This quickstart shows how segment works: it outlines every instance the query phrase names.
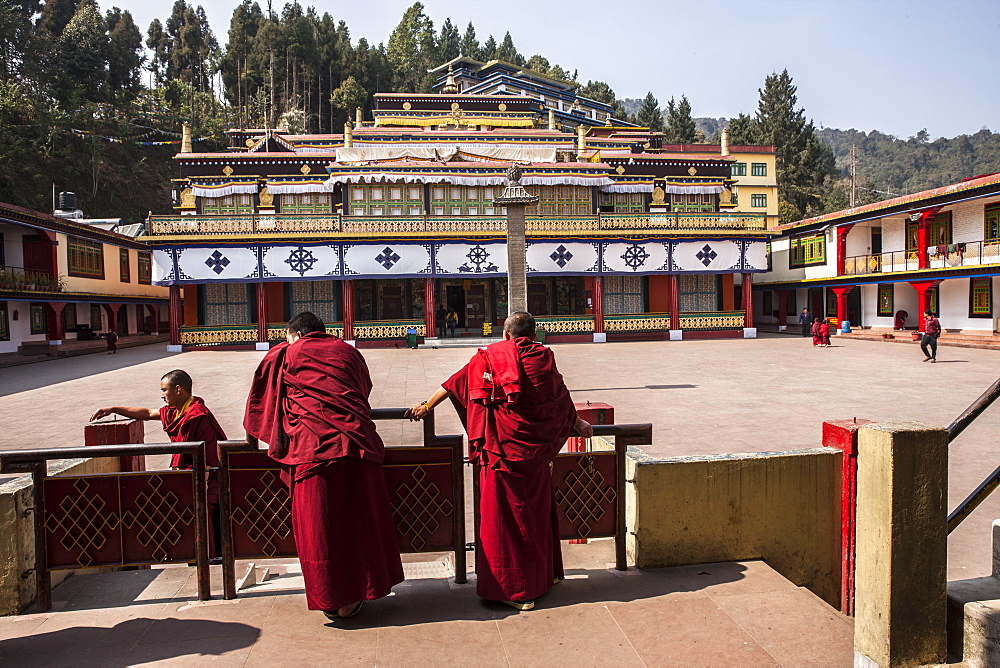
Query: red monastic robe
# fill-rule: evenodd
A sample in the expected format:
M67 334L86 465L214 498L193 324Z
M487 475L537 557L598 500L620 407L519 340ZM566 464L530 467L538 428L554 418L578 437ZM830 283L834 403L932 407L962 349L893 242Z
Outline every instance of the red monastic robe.
M158 409L162 426L172 442L205 441L205 467L219 467L218 440L226 440L226 435L215 417L200 397L192 397L191 402L182 414L177 407L164 406ZM218 513L219 503L219 493L218 476L216 471L209 471L207 485L207 506L210 541L210 557L218 556L221 552L220 529ZM173 454L171 461L171 468L190 469L194 465L190 454Z
M571 397L556 366L551 350L523 336L513 340L498 342L478 351L471 361L444 383L468 433L470 454L480 485L480 525L476 564L478 596L490 600L532 600L548 591L556 578L563 578L562 563L550 465L572 431L577 416Z
M286 466L292 502L293 533L305 583L308 608L331 611L357 601L381 598L404 578L383 468L384 446L372 420L368 397L373 387L364 358L355 348L326 333L309 333L291 345L283 343L271 349L258 366L250 389L244 423L247 433L269 444L269 456Z

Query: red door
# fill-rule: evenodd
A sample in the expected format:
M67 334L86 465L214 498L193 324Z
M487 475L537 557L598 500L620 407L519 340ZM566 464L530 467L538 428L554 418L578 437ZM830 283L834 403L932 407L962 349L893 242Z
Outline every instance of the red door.
M382 291L382 319L390 320L401 319L404 317L403 304L403 286L399 284L384 285Z
M52 275L54 268L52 265L52 255L50 242L36 235L24 235L22 240L23 242L23 267L26 271L39 272Z
M465 291L466 305L466 327L470 329L481 328L486 318L486 286L481 283L474 283Z
M547 296L547 287L545 283L539 283L529 282L527 288L527 299L528 311L533 315L548 315Z

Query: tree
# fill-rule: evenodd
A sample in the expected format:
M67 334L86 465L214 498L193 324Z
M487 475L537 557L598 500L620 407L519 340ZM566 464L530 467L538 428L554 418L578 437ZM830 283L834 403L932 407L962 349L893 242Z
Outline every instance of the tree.
M653 131L658 131L662 132L664 128L662 113L657 100L650 91L648 92L643 101L636 115L635 122L641 126L647 127Z
M460 46L460 36L457 28L448 17L442 25L439 35L438 44L438 54L437 59L439 63L447 62L459 56Z
M696 124L691 115L691 105L683 94L680 102L675 104L674 97L670 99L667 106L665 137L665 142L671 144L685 144L696 143Z
M550 64L547 58L537 54L534 54L525 62L525 68L541 74L547 74L550 69Z
M138 96L141 88L140 71L145 59L143 52L142 35L134 22L131 14L128 10L122 11L117 8L107 11L107 23L109 32L108 51L108 101L120 108L127 106Z
M41 15L38 21L38 27L52 40L60 37L78 9L77 0L45 0L41 10Z
M15 2L6 1L0 4L0 81L5 81L15 77L20 70L32 35L32 18L39 8L40 4L38 0Z
M416 2L404 12L403 17L390 36L386 47L388 59L394 73L394 84L397 90L417 92L435 54L435 45L433 23L424 13L422 3Z
M480 45L476 37L475 29L471 21L468 24L459 44L460 55L474 59L482 59Z
M491 34L483 45L480 51L480 60L490 61L498 58L497 54L498 48L496 41Z
M228 33L228 41L221 65L225 95L229 102L241 109L252 100L263 79L256 70L251 74L249 58L264 17L259 5L251 0L244 0L233 12Z
M577 92L581 96L613 106L612 117L622 120L628 120L628 114L625 109L621 100L617 98L614 92L607 83L600 81L588 81L587 84L580 87Z
M508 31L497 51L495 58L518 66L524 65L525 61L522 55L518 52Z
M353 76L349 76L338 88L333 91L330 98L330 103L336 108L346 112L346 116L349 118L352 111L358 107L363 107L367 103L369 96L368 92L361 86Z
M65 108L76 108L82 101L101 102L107 81L106 67L108 39L105 22L98 12L95 2L84 0L55 43L53 93Z
M165 79L170 59L170 40L163 28L162 24L159 19L155 19L151 22L147 32L146 47L153 53L150 62L150 67L154 75L154 81L160 85Z
M758 139L759 133L759 129L754 118L745 114L741 113L737 117L730 120L727 127L729 138L729 142L734 145L755 145L760 143Z

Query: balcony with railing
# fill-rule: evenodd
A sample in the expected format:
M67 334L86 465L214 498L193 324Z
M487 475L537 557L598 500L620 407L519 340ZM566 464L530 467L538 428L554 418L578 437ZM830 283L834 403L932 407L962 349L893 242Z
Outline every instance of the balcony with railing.
M504 233L507 219L503 216L343 216L339 214L243 214L223 216L150 216L147 222L147 233L152 236L227 235L315 234L352 236L394 234L430 234L437 235L483 233ZM708 213L665 213L599 214L588 216L529 216L526 220L526 233L537 236L615 232L624 233L698 233L703 232L760 233L766 230L765 214L749 213L712 212Z
M1000 243L978 241L927 247L927 269L937 269L968 267L1000 263ZM906 250L864 255L845 258L844 275L852 276L913 271L920 269L920 260L918 250Z
M57 292L62 291L62 284L59 278L46 272L26 270L21 267L0 265L0 290L20 292Z

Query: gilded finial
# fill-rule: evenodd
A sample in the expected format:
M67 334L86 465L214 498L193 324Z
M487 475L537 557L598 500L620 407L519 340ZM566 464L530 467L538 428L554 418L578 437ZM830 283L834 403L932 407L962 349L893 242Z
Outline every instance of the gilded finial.
M452 65L449 64L448 74L446 82L442 89L442 93L450 95L457 94L459 91L457 83L454 77Z

